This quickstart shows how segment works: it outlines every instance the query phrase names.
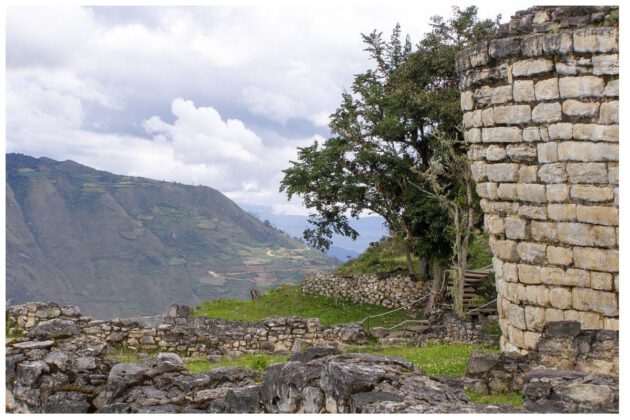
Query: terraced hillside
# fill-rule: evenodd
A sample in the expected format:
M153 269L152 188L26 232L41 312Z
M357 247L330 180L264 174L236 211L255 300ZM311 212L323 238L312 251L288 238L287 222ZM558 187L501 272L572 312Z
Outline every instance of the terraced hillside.
M308 271L333 269L336 261L304 245L243 211L236 204L214 189L117 175L93 169L70 161L60 162L45 158L38 159L18 154L7 154L7 300L12 304L36 300L78 304L85 314L105 318L163 313L172 302L193 305L215 298L247 298L252 287L262 289L277 284L298 282Z

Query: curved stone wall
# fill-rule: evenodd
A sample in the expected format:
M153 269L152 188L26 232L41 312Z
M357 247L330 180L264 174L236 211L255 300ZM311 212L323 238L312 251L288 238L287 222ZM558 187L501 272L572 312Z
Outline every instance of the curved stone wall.
M485 218L485 229L490 232L499 297L498 307L502 332L501 349L524 352L535 347L546 321L579 320L584 328L618 330L618 159L619 87L618 36L618 7L536 7L516 14L508 24L502 26L499 37L473 46L462 52L457 59L465 133L472 169Z

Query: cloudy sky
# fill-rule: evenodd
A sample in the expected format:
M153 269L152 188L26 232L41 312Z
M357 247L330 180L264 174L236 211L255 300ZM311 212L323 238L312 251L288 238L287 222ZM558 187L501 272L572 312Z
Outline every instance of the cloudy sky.
M298 200L290 203L278 191L282 171L296 155L296 148L328 136L327 117L337 108L342 90L350 87L354 75L370 67L359 35L376 29L388 35L397 21L415 44L427 30L431 15L449 16L453 2L396 2L378 3L357 3L341 7L333 3L299 2L263 6L141 7L8 7L6 17L6 109L7 151L74 161L105 171L215 187L240 204L263 206L278 214L305 214ZM514 11L531 6L528 2L481 2L479 15L490 18L502 13L504 22Z

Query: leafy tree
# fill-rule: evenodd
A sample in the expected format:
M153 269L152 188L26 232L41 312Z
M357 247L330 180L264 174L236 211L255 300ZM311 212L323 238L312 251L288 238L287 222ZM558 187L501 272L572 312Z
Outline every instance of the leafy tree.
M444 212L442 197L434 191L427 173L434 164L436 150L441 147L436 132L453 139L458 136L461 117L457 76L455 70L455 55L464 45L488 36L497 27L493 21L478 19L476 7L472 6L463 10L454 7L452 17L447 20L437 16L431 19L431 30L417 46L415 51L408 37L402 40L400 26L396 25L388 42L376 31L362 36L374 64L373 68L355 76L351 91L342 93L341 105L330 118L331 137L321 145L317 143L299 150L297 158L285 172L281 188L291 198L294 194L302 197L304 204L316 211L308 218L313 227L304 231L305 240L319 248L329 248L333 232L354 238L359 234L349 225L349 219L368 211L382 216L390 232L404 239L409 272L413 275L411 252L440 264L446 261L455 238L451 227L453 213Z

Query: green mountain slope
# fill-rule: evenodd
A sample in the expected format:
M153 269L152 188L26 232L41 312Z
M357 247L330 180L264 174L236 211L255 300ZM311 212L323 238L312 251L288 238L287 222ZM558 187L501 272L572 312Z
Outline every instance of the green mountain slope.
M45 158L38 159L18 154L7 154L7 276L6 285L7 301L13 304L36 300L78 304L84 313L103 318L132 316L162 313L173 303L194 305L206 300L218 298L248 298L250 288L264 289L273 285L298 282L307 272L332 269L336 262L253 217L215 189L117 175L97 170L70 161L60 162Z

